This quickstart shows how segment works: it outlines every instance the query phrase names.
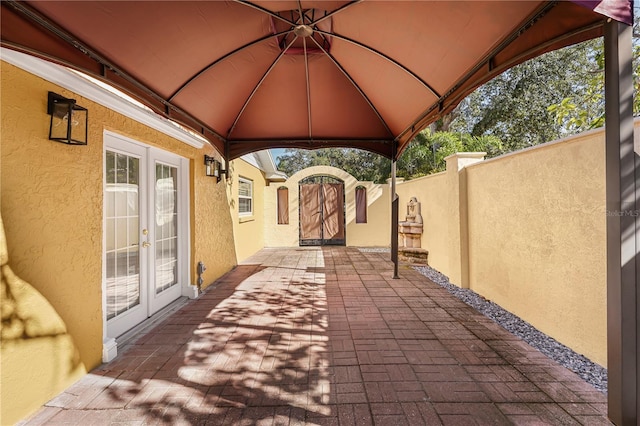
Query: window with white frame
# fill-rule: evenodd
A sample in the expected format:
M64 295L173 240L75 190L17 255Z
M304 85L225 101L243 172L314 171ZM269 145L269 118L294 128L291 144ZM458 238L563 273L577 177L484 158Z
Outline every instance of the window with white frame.
M239 177L238 202L238 211L240 216L248 216L253 214L253 183L251 180Z

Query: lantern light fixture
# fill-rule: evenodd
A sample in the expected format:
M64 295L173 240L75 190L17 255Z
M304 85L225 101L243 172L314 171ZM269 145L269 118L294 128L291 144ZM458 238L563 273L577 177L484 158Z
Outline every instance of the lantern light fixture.
M215 162L216 162L215 158L207 155L204 156L205 172L206 176L213 177L215 177L214 173L215 167Z
M205 155L204 158L205 170L205 174L210 177L215 177L218 183L221 179L221 174L227 174L227 170L223 169L221 163L211 156Z
M49 139L55 141L72 145L87 145L88 125L88 113L87 109L77 105L75 99L69 99L53 92L48 92L48 99L47 112L51 117L49 135Z

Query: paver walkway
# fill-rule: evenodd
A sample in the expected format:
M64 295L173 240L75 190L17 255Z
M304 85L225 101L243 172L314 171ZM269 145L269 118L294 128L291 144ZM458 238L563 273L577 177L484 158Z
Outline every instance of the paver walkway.
M551 425L610 424L606 418L606 397L567 369L561 367L410 268L401 268L401 279L393 280L389 253L362 253L354 248L324 248L264 249L216 282L202 297L188 304L150 332L120 350L119 357L97 369L43 407L27 424L158 424L267 425L326 424L345 425L460 425L547 424Z

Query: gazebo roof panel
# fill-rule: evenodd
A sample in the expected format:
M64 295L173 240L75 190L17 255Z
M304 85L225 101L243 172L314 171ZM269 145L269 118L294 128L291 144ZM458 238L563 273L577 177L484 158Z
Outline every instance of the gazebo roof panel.
M81 70L125 90L157 112L201 131L219 149L239 139L257 141L252 147L297 143L313 148L342 143L397 157L418 131L447 112L476 87L510 67L542 53L601 35L607 16L630 24L633 18L630 0L528 1L284 1L90 1L20 2L2 1L1 25L2 45ZM370 137L386 139L384 147L368 141ZM321 62L314 55L327 55Z

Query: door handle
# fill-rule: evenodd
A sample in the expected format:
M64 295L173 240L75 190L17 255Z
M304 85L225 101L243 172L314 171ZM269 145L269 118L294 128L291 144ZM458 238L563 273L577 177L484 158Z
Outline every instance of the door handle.
M151 243L147 241L146 241L142 243L142 247L145 248L147 248L151 246Z

